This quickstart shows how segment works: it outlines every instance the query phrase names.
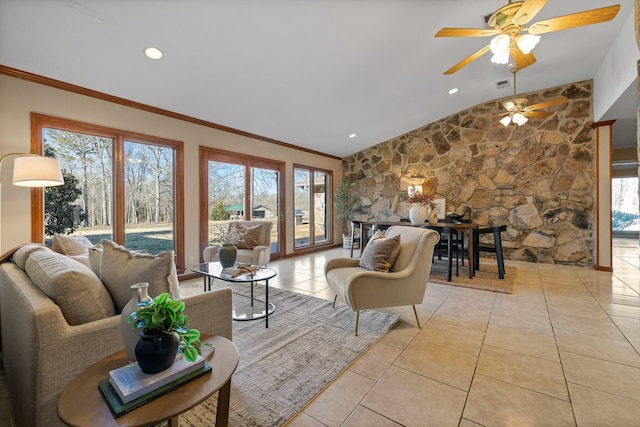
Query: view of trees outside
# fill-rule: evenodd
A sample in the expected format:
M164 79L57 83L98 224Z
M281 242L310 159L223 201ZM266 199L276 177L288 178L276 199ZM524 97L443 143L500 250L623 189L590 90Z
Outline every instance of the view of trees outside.
M278 171L215 161L208 161L208 203L210 224L209 229L209 244L221 244L221 230L226 231L229 222L235 220L253 219L262 220L270 220L275 224L272 228L272 250L278 250L278 226L279 208L278 201L279 175ZM253 207L251 213L245 212L246 188L246 180L249 175L251 177L250 198Z
M146 249L152 253L173 249L173 164L174 150L170 148L133 142L124 142L124 152L126 160L124 170L125 193L124 208L125 245L132 249ZM74 228L52 230L45 225L46 233L49 237L55 232L72 233L77 230L77 234L86 235L93 243L99 243L103 238L112 239L113 213L113 149L114 141L110 138L46 128L44 134L45 150L51 150L58 159L65 174L70 174L76 181L79 195L71 205L75 206ZM52 211L63 207L49 204L45 209L45 219L54 216ZM45 189L45 198L49 190Z
M640 230L640 211L638 192L638 177L626 177L622 178L612 178L612 226L613 230L627 230L629 231Z
M295 246L298 247L328 241L328 228L326 223L327 213L327 195L326 190L329 186L329 180L328 176L325 172L317 171L301 167L294 168L294 178L295 228L296 232L295 241ZM311 238L313 233L313 241Z

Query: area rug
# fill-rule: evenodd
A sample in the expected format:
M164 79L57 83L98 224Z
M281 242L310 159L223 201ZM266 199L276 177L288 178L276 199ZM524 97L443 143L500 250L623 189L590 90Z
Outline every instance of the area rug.
M437 258L433 261L429 281L431 282L457 286L509 294L513 293L514 286L518 272L516 267L505 266L505 279L499 279L497 265L481 263L480 270L477 270L473 279L468 278L468 269L469 263L465 261L465 266L460 265L459 275L456 277L455 262L452 267L452 280L447 282L447 271L448 265L446 259L438 260Z
M360 313L359 336L355 337L355 314L347 305L338 303L332 308L332 302L288 291L269 288L269 301L275 303L276 309L269 319L269 329L265 328L264 319L252 321L233 321L233 341L240 351L240 363L232 378L232 383L229 425L233 427L281 426L298 412L309 401L346 368L361 354L395 325L400 316L365 310ZM179 417L179 426L199 427L215 425L215 410L218 399L216 395ZM255 297L259 299L264 286L257 286ZM234 293L234 299L243 297Z

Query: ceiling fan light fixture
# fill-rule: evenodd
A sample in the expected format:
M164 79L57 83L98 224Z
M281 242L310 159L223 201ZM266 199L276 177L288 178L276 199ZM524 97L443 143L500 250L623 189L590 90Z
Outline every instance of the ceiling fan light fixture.
M505 34L500 34L492 39L490 46L491 52L495 54L502 53L509 53L510 37Z
M511 120L511 119L510 115L508 115L499 120L499 122L505 127L506 127L510 124Z
M508 111L512 111L516 109L515 103L512 101L507 101L503 103L504 108Z
M527 117L526 117L522 114L518 112L519 113L515 113L512 118L513 122L517 124L518 126L522 126L524 124L528 121Z
M525 54L529 54L537 44L540 40L541 37L537 35L523 34L518 37L516 42L521 51Z
M509 61L509 53L507 52L505 53L496 53L492 56L491 61L492 63L499 64L507 64Z

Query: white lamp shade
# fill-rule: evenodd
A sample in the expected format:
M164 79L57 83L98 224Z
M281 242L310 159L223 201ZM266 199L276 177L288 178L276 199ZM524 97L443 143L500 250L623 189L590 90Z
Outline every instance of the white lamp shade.
M500 123L505 127L506 127L510 124L511 120L511 117L508 115L499 120Z
M491 61L492 63L501 64L507 64L509 59L509 55L508 51L505 53L496 53L492 56Z
M64 184L62 173L57 159L49 157L39 156L25 156L14 159L13 180L13 184L17 186L30 187L42 187L62 185Z
M513 122L520 126L524 124L528 121L527 117L520 113L515 113L512 118Z
M502 54L507 53L508 55L510 43L511 41L509 36L505 34L501 34L493 38L490 44L490 48L492 53L497 54Z
M529 54L539 41L541 36L528 34L524 34L519 36L516 42L521 51L525 54Z

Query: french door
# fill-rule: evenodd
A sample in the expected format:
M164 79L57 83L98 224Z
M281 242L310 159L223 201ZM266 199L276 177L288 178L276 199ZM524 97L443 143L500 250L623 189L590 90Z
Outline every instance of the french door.
M294 248L296 249L330 243L332 234L330 228L331 204L330 193L326 190L331 188L331 172L294 164L294 195L295 241Z
M284 162L281 162L200 146L200 240L201 252L207 246L215 242L218 227L226 228L228 223L235 220L263 220L272 222L271 247L271 259L281 258L283 252L284 230L284 215L282 207L284 206Z

